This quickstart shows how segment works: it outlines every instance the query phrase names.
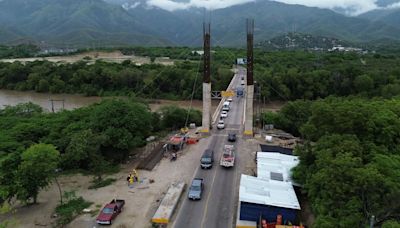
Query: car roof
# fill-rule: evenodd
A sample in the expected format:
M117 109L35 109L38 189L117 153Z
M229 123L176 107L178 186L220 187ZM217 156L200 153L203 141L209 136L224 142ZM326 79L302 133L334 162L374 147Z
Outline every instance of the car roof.
M211 155L213 152L214 151L210 149L206 149L203 156L206 155Z
M202 182L200 179L194 179L192 182L192 186L200 186Z

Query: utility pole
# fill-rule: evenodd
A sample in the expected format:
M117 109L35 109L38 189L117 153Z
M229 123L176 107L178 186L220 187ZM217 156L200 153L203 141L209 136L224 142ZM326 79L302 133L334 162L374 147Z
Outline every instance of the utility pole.
M54 103L55 101L62 102L62 108L64 111L65 105L65 99L58 99L60 100L54 99L50 99L51 105L51 110L54 114L55 110L54 107Z
M203 56L203 105L202 126L202 130L200 131L207 134L210 130L211 122L211 112L210 114L211 108L211 83L210 60L210 49L211 45L210 40L211 35L210 32L211 31L209 21L208 23L204 22L203 25L203 40L204 42L203 47L204 51Z
M370 228L374 228L375 217L373 214L370 218Z
M252 19L247 19L246 21L247 33L247 78L246 105L245 126L244 135L251 136L253 136L253 103L254 91L253 68L253 52L254 30L254 20Z

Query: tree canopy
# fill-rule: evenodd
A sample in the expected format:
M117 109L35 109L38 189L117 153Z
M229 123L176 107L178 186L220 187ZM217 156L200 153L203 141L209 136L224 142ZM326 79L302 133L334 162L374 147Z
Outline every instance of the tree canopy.
M379 99L370 100L357 98L330 98L313 102L307 101L298 101L290 102L278 113L265 115L266 121L295 134L300 135L306 140L305 144L296 148L295 152L300 158L300 163L293 171L294 178L303 185L303 190L307 192L316 216L315 227L363 227L367 225L371 216L374 215L376 219L376 224L380 226L390 220L400 220L400 181L400 150L399 146L400 126L400 100L396 99L389 100Z

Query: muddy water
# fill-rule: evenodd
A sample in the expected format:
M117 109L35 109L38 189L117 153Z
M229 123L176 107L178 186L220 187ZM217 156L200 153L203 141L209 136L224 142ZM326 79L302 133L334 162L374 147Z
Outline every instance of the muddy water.
M58 111L62 109L64 104L64 109L70 110L81 107L89 105L101 101L102 97L86 97L82 95L66 94L52 94L46 93L26 92L7 90L0 90L0 108L2 108L6 105L9 105L13 106L20 103L24 103L31 102L39 105L43 108L48 111L52 111L52 102L54 111ZM50 101L53 100L53 102Z
M70 110L81 107L87 106L100 101L105 98L93 96L94 97L86 97L82 95L68 94L55 94L30 92L22 91L4 90L0 90L0 109L7 105L13 106L20 103L24 103L31 102L39 105L47 111L51 112L54 108L55 113L56 112L62 109ZM150 108L154 111L164 106L169 105L176 105L185 108L190 106L191 101L177 101L161 100L150 100L149 103ZM192 103L192 107L201 111L202 107L202 101L194 100ZM213 101L212 105L214 111L217 105L218 105L218 101Z

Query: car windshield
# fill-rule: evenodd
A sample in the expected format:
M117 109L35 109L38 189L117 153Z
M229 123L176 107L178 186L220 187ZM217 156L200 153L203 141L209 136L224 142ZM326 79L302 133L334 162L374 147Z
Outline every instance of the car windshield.
M211 158L203 158L200 160L204 163L210 163L211 162Z
M111 208L104 208L102 212L105 214L112 214L113 213L113 209Z
M200 191L200 186L191 186L191 189L189 190L196 191Z
M231 157L230 153L224 153L223 156L224 158L228 158Z

